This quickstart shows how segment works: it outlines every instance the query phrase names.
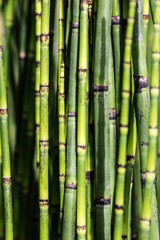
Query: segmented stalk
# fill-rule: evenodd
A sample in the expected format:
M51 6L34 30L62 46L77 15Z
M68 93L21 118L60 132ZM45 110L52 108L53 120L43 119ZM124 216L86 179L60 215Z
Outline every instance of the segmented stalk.
M131 106L131 116L129 130L128 136L127 153L126 171L125 182L125 186L124 205L124 211L123 226L123 230L122 239L130 239L130 227L131 213L130 209L131 205L131 200L133 175L133 168L135 160L136 151L137 139L137 128L135 110L135 103L133 102Z
M146 58L144 41L143 32L143 3L141 0L137 0L136 16L135 23L133 47L133 62L134 72L135 92L136 112L137 122L138 134L140 150L141 172L143 179L145 176L146 167L147 161L148 139L149 116L149 112L150 102L148 84L148 78L147 69ZM142 188L144 187L142 184Z
M50 0L42 0L42 10L41 33L41 50L40 55L41 55L40 59L41 63L40 72L40 140L39 144L40 148L40 153L39 184L39 195L40 217L40 240L45 240L49 239L49 195L48 190L49 192L48 185L48 150L49 142L48 119L48 106L49 84L49 32L50 10Z
M77 135L77 158L78 156L77 163L77 236L78 240L82 239L86 239L86 160L87 154L86 143L87 145L86 138L86 113L87 115L86 108L87 78L89 68L87 68L88 64L88 0L81 0L80 7L80 34L79 53L78 76L78 112Z
M35 84L35 121L36 135L35 139L36 151L36 161L38 171L39 169L39 138L40 120L40 112L39 114L40 106L40 44L41 26L41 0L35 0L35 26L36 44L36 54L35 58L36 64L36 70L35 75L36 73Z
M109 101L109 127L110 145L110 153L111 171L110 169L111 175L111 216L113 216L113 210L114 196L115 182L115 178L116 160L117 153L116 134L116 112L115 89L114 74L113 61L113 57L111 40L110 38L110 48L109 65L109 95L108 93Z
M123 67L122 90L121 110L120 123L120 128L119 151L118 155L117 174L117 178L115 202L115 212L114 235L114 240L118 240L121 239L122 233L123 214L124 208L124 189L125 183L126 161L127 139L128 134L129 114L130 91L130 77L131 57L131 53L132 41L134 22L135 13L136 5L136 0L130 0L129 3L129 7L127 23L126 34L124 42L125 42L124 47Z
M59 90L58 97L58 109L59 129L59 172L60 192L60 226L61 224L63 212L64 192L65 176L65 155L66 143L65 124L65 84L64 80L65 76L64 61L64 5L63 0L60 0L59 9L59 64L58 83L58 92Z
M58 109L59 127L59 171L60 189L60 226L62 222L63 211L64 197L64 193L65 175L65 143L66 145L65 136L65 84L65 68L64 61L62 61L60 71L60 77L58 85Z
M4 206L5 226L5 240L12 240L13 238L13 222L12 201L12 197L11 182L11 178L10 157L9 143L8 126L8 118L7 101L6 90L4 74L3 59L3 50L1 42L1 35L0 37L0 116L1 136L2 156L2 162L3 182L4 202Z
M144 35L144 47L145 54L146 56L147 46L147 41L148 31L149 15L149 0L143 0L143 19Z
M160 48L160 21L159 17L160 13L160 1L156 0L155 2L154 23L154 35L152 53L152 65L151 84L150 88L151 102L150 109L149 132L149 143L148 150L147 167L146 171L145 184L143 202L141 219L140 224L140 235L139 239L151 239L151 226L152 204L153 186L155 179L156 158L157 154L157 144L158 128L157 130L158 122L158 106L159 84L159 70Z
M140 159L139 148L139 144L137 140L136 156L135 161L133 168L133 188L132 193L131 208L131 238L134 239L138 239L139 235L140 224L140 220L142 209L142 191L141 182L140 165Z
M76 191L77 187L76 170L76 142L77 144L76 137L76 125L77 111L76 107L77 99L77 76L78 54L78 49L79 27L79 1L75 0L73 2L73 16L72 25L71 44L70 63L69 82L68 103L68 107L67 130L67 147L66 170L66 183L65 188L64 209L63 228L62 239L66 239L75 240L75 234L76 212Z
M53 24L53 33L54 31L53 40L53 69L51 69L51 71L53 70L52 75L53 79L51 83L51 87L53 84L53 88L51 88L50 95L53 94L53 99L51 103L50 101L51 107L51 111L53 118L53 120L51 117L50 128L50 133L54 135L52 135L50 140L54 140L50 142L51 150L53 147L53 153L52 157L53 161L53 170L51 184L51 201L52 209L51 207L52 216L51 227L52 225L51 232L51 236L53 236L53 240L57 240L58 238L58 226L60 197L59 194L59 160L58 133L58 81L58 68L59 62L58 64L59 58L58 60L59 42L59 0L55 1L54 1L54 8L53 17L54 15ZM51 17L52 19L52 15L51 13ZM54 122L54 126L53 128L53 124Z
M97 10L96 29L95 40L94 63L94 110L95 132L95 221L96 239L111 239L111 210L110 206L111 200L110 177L110 154L109 131L109 102L108 95L109 73L110 43L111 25L112 1L99 0L101 1L97 1Z
M88 3L89 24L89 76L88 82L89 88L89 93L87 93L88 101L89 104L88 109L89 114L88 123L88 141L87 162L86 174L87 194L86 198L87 204L87 216L86 220L87 226L87 239L90 240L94 239L94 219L93 215L94 209L94 161L94 117L93 108L94 110L93 88L93 75L94 61L93 57L94 53L93 40L94 33L93 12L93 7L95 3L95 1L91 0L89 0Z
M0 201L0 239L4 239L4 212L3 203L3 199L1 196ZM1 136L0 138L0 179L2 179L2 153L1 140ZM3 187L2 182L1 180L0 187L0 195L3 196Z
M117 121L117 131L118 133L119 125L120 112L121 100L121 84L122 66L121 62L122 58L122 31L121 27L122 19L121 21L120 11L119 0L114 0L113 2L112 21L112 27L113 45L114 63L115 84L116 92L116 103Z

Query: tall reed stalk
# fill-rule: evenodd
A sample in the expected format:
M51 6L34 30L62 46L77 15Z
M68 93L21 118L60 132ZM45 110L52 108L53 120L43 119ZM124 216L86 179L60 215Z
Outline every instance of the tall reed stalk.
M40 149L40 157L39 180L39 196L40 218L40 240L45 240L49 239L49 200L48 169L48 150L49 142L48 119L48 105L49 83L49 32L50 10L50 0L42 0L42 9L41 32L41 55L40 59L41 63L40 72L40 139L39 143Z
M4 225L5 229L5 240L12 240L13 238L13 215L12 200L11 179L10 157L9 141L8 128L8 118L7 101L5 79L4 74L3 55L3 51L1 37L0 35L0 125L1 137L2 157L2 169L3 175L2 173L3 179L3 183L4 203L4 211L5 221Z

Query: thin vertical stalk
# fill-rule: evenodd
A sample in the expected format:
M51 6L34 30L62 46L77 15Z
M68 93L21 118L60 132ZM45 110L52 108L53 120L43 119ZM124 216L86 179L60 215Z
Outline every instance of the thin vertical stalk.
M97 10L96 29L95 40L94 63L94 104L95 138L95 221L96 239L111 239L111 209L110 205L111 201L110 176L110 153L109 130L109 99L108 95L109 73L110 43L111 25L112 1L99 0L101 1L97 1Z
M129 131L128 137L127 152L126 172L125 181L125 186L124 205L124 210L123 227L123 231L122 238L125 239L130 239L130 219L131 211L130 213L131 197L132 190L133 172L133 168L135 160L136 151L137 139L137 128L135 110L135 104L133 101L131 108L131 115Z
M35 58L36 64L36 70L35 75L36 73L35 84L35 123L36 135L35 139L36 151L36 161L38 171L39 169L39 138L40 120L40 112L39 114L40 106L40 44L41 26L41 0L35 0L35 26L36 44L36 54Z
M144 46L145 50L143 51L145 51L145 55L146 55L147 49L147 43L148 31L149 15L149 9L150 11L149 6L149 0L143 0L143 19L144 35Z
M112 31L113 45L114 63L115 84L116 94L116 103L117 121L117 132L119 128L119 126L120 113L121 91L121 84L122 66L121 62L122 58L122 32L121 25L122 21L121 20L120 11L119 0L114 0L113 2L112 21Z
M65 174L65 161L66 143L65 124L65 84L64 77L65 79L64 58L64 5L63 0L60 0L59 9L59 64L58 83L58 109L59 129L59 173L60 193L60 224L61 226L63 211L64 194Z
M116 160L117 153L116 134L116 107L115 94L116 96L115 87L114 74L113 61L112 44L110 38L110 48L109 65L109 92L108 96L109 100L109 127L110 145L110 160L111 164L110 168L111 176L111 216L113 216L113 208L114 198L115 182L115 178Z
M77 135L77 158L78 156L77 163L77 236L78 240L82 239L86 239L86 159L87 155L86 143L87 145L86 138L86 101L87 86L88 68L88 13L88 0L81 0L80 7L80 35L79 54L78 77L78 112Z
M2 155L2 159L3 179L4 201L4 205L5 225L5 240L12 240L13 238L13 220L12 199L11 180L10 157L9 143L8 126L8 118L7 101L6 90L4 74L3 61L3 49L1 43L1 35L0 37L0 116L1 136Z
M157 199L156 195L155 182L152 190L153 192L152 204L151 208L152 206L152 216L151 225L152 239L160 240L159 239L159 229L158 214Z
M86 198L87 204L87 216L86 220L87 226L87 238L88 240L92 240L95 238L94 235L94 220L93 215L94 207L93 202L94 204L94 194L93 196L94 190L94 119L94 115L93 108L94 110L93 87L93 73L92 71L94 67L94 62L93 57L94 53L93 40L94 33L93 12L93 8L94 4L95 4L93 0L89 0L88 3L89 24L89 82L88 80L89 88L90 93L87 93L87 97L89 98L89 104L88 109L89 113L88 124L89 129L88 130L88 141L87 162L86 174L87 190L87 194Z
M42 0L42 10L41 33L41 53L40 82L40 146L40 158L39 181L39 195L40 217L40 240L45 240L49 239L49 195L48 190L49 192L48 179L48 148L49 144L48 117L48 106L49 84L49 32L50 10L50 1L48 0Z
M154 34L152 52L152 65L151 84L150 88L151 100L150 114L149 127L149 141L148 152L147 165L145 181L144 195L143 199L142 212L140 224L140 235L139 239L149 239L147 240L151 239L151 222L152 208L153 190L153 186L155 179L156 158L157 154L157 144L158 128L157 130L158 124L158 106L159 84L159 70L160 48L160 21L159 17L160 13L160 1L156 0L155 2L154 21Z
M67 147L66 170L66 181L65 190L64 207L63 230L62 239L66 239L75 240L75 234L76 212L76 191L77 187L76 164L76 142L77 144L76 137L76 130L77 108L76 110L77 102L77 76L78 54L78 50L79 28L79 1L75 0L73 2L73 14L72 25L71 44L70 63L69 82L68 107L67 130Z
M130 0L129 3L129 7L127 23L126 34L124 42L125 42L124 47L123 67L122 90L121 112L120 121L120 128L119 151L118 158L117 171L116 190L115 201L115 212L114 235L114 240L118 240L121 239L122 233L123 216L124 208L124 191L125 183L126 161L127 141L128 133L129 115L130 93L130 77L131 59L131 55L132 39L133 35L134 21L136 5L136 0Z
M147 161L148 139L149 116L149 112L150 102L148 84L148 79L147 68L145 50L143 28L143 3L141 0L137 0L136 16L135 23L133 47L133 61L134 73L135 91L136 113L137 121L138 133L140 152L141 170L142 178L143 176L144 178L146 169ZM142 188L144 187L143 185Z
M0 200L0 239L4 239L4 214L3 201L3 197L1 197ZM1 140L1 136L0 138L0 179L1 179L3 178L2 173L2 153ZM3 196L3 187L2 182L1 180L0 187L0 196Z
M160 95L159 93L158 100L158 132L157 147L157 159L156 176L157 174L156 189L157 202L158 212L158 221L160 227L160 191L159 192L160 184L160 113L159 115L160 111ZM160 228L159 229L159 235L160 233Z
M66 142L65 135L65 68L64 61L62 61L60 71L60 77L58 87L58 109L59 127L59 171L60 189L60 226L61 228L63 212L64 198L64 193L65 175L65 146ZM61 230L60 231L61 233Z
M53 88L49 88L52 93L50 95L51 97L53 93L53 99L51 103L50 101L51 107L51 117L50 128L51 128L50 132L52 135L52 131L53 129L53 134L51 138L50 137L51 141L53 137L53 141L54 142L50 141L50 144L52 144L51 149L53 148L53 170L51 184L51 204L52 208L51 235L53 240L57 240L58 238L58 230L59 208L59 202L60 198L59 193L59 160L58 133L58 81L58 68L59 62L58 64L59 58L58 60L59 42L59 0L56 1L54 1L54 11L52 15L51 13L51 17L54 16L53 23L53 33L54 31L53 40L53 51L52 55L53 61L53 71L52 75L53 79L52 78L53 83L51 83L51 87L53 84ZM54 124L54 129L53 126L53 122ZM53 115L53 120L52 118Z
M131 225L131 238L134 239L138 239L139 235L140 224L140 220L142 209L142 191L141 182L140 165L140 159L139 148L139 144L137 140L136 156L135 161L133 168L133 181L132 200L131 205L132 203L131 216L131 220L132 218Z

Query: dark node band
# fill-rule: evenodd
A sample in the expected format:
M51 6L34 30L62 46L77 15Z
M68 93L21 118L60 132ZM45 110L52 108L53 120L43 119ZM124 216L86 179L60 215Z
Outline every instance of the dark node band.
M143 14L143 20L149 20L149 14Z
M117 116L116 112L116 108L109 108L109 120L115 120Z
M107 92L108 90L108 84L106 85L98 85L94 84L93 89L94 92Z
M40 140L39 142L39 146L42 147L48 147L49 145L49 140Z
M127 155L127 162L133 159L134 160L135 160L135 156L133 155Z
M3 48L4 47L0 46L0 52L3 52Z
M86 230L86 225L80 226L76 225L78 226L76 226L77 230Z
M65 119L65 115L61 114L57 115L59 116L59 118Z
M39 41L41 36L42 35L36 35L36 41Z
M40 92L42 93L47 92L48 94L49 90L49 85L47 85L43 84L45 85L40 85Z
M39 169L39 167L40 163L38 161L37 163L37 169Z
M147 75L147 77L142 76L138 76L134 75L135 87L136 92L141 93L141 91L143 88L147 88L148 86L148 81L149 75Z
M76 190L77 189L77 185L71 184L66 184L66 186L65 184L66 188Z
M3 177L3 184L8 185L12 184L11 183L11 177Z
M68 112L67 116L68 114L68 117L76 117L77 116L75 112Z
M152 127L154 126L149 126L149 129L154 129L152 130L156 129L155 130L159 127L156 126Z
M59 174L59 177L65 178L66 175L64 174Z
M121 24L121 20L120 16L112 16L112 25L120 25Z
M151 171L150 170L146 170L146 173L149 173L154 174L155 172L155 170Z
M119 210L123 210L125 208L123 206L115 204L115 209Z
M111 198L106 198L108 199L100 197L95 197L95 202L94 200L96 206L97 205L110 205L111 201Z
M77 145L77 148L80 148L85 150L86 149L86 145Z
M72 25L73 30L74 29L78 29L79 27L79 22L73 22Z
M65 93L59 93L58 95L60 96L58 97L65 98Z
M35 97L40 97L40 91L35 91Z
M37 68L40 67L40 61L36 61L36 66Z
M39 199L39 202L40 206L49 206L49 199Z
M59 22L63 22L62 23L64 22L64 18L59 18Z
M93 180L94 178L94 171L87 171L86 174L86 180Z
M127 239L127 235L122 235L122 239Z
M128 128L128 125L126 125L120 124L120 127L127 128Z
M79 68L78 71L80 73L87 73L87 69L83 69Z
M8 109L7 108L5 109L0 109L0 115L7 115L8 113Z
M131 65L131 62L129 61L123 61L123 64Z
M64 49L61 49L59 48L58 52L62 54L64 53Z
M64 142L59 142L59 146L66 146L66 143Z
M144 142L144 140L141 144L141 146L148 146L148 142Z
M117 168L122 168L126 169L126 165L119 164L118 163Z
M148 222L149 222L149 225L151 225L151 220L150 219L142 218L141 217L141 221Z
M122 89L122 90L123 93L127 93L131 94L131 91L129 90Z
M41 42L44 42L49 41L50 34L49 33L47 34L41 34L40 38Z
M41 13L35 13L35 16L40 17L41 17Z

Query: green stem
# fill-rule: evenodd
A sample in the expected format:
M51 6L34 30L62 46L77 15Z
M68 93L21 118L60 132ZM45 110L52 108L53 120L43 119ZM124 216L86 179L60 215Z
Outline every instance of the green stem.
M87 88L88 66L88 0L81 0L80 9L80 34L79 55L78 76L79 80L78 81L78 112L77 135L77 158L78 156L77 163L77 236L78 240L82 239L86 239L86 183L86 160L87 154L86 143L87 145L86 138L86 113L87 115L86 108L86 98Z
M3 180L4 200L4 205L5 225L5 240L12 240L13 238L13 220L12 199L11 180L10 157L9 143L8 126L8 118L7 101L6 90L4 74L3 61L3 51L1 43L1 35L0 38L0 115L1 135L2 156Z
M156 0L155 2L154 23L154 34L152 50L152 64L151 85L150 90L151 98L149 128L149 141L148 152L147 165L145 181L144 195L143 199L142 212L140 224L140 235L139 239L144 240L144 239L149 240L151 235L151 224L152 208L153 190L153 186L155 179L156 158L157 154L157 144L158 128L157 130L158 124L158 107L159 85L159 70L160 48L160 21L159 17L160 13L160 1Z
M130 0L129 3L129 8L128 15L126 32L124 49L123 66L122 90L121 112L120 121L120 128L119 151L118 158L117 171L117 175L115 195L115 212L114 235L114 240L118 240L121 239L122 233L123 216L124 206L124 189L125 183L126 161L127 141L128 133L129 115L130 93L130 79L131 57L131 53L132 41L133 33L134 21L136 5L136 0Z
M40 79L40 146L40 158L39 181L39 195L40 217L40 240L48 240L49 238L49 195L48 190L49 192L48 177L48 152L49 142L48 119L48 106L49 84L49 32L50 10L50 1L48 0L42 0L42 10L41 33L41 56Z

